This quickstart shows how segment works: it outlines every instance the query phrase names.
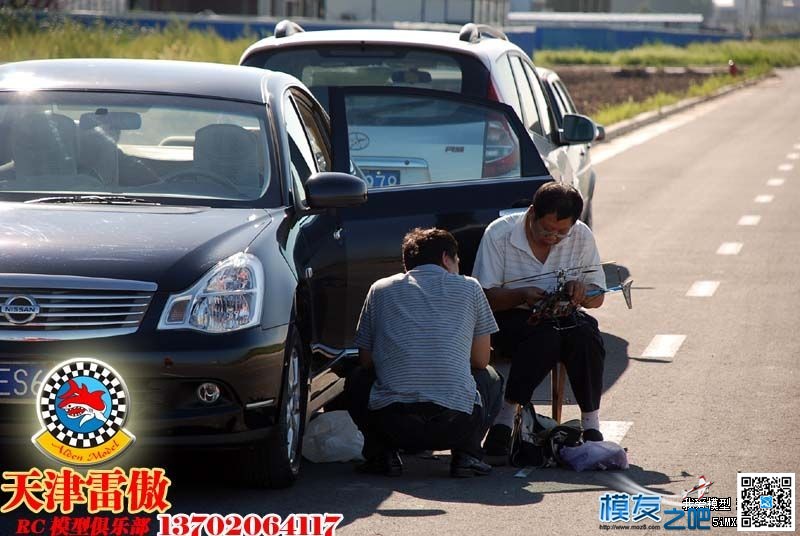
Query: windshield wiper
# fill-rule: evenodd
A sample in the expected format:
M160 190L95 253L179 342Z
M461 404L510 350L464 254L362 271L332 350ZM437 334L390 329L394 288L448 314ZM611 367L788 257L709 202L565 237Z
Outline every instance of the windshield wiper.
M135 204L160 205L160 203L139 198L124 196L88 195L69 195L67 196L56 196L39 198L26 201L24 203L77 203L100 204Z

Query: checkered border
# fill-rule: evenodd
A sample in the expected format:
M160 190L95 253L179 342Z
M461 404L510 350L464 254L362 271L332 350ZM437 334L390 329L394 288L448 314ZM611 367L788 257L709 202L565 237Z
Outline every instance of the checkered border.
M57 440L66 445L74 447L88 448L94 446L99 446L111 439L124 425L128 410L126 390L124 385L111 369L93 361L75 361L56 369L43 385L39 402L39 409L41 418L45 427ZM56 413L58 391L67 381L81 377L91 377L101 382L109 391L111 399L111 410L107 420L100 429L87 433L81 433L68 429L59 419Z

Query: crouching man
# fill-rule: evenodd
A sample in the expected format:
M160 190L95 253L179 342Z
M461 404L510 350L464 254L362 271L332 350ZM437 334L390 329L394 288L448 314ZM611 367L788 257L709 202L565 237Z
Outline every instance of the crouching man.
M355 342L359 349L360 365L348 378L345 388L348 398L350 415L365 437L363 452L366 462L358 467L358 471L396 476L403 472L398 449L421 450L452 450L450 474L457 478L488 474L492 467L482 462L481 441L502 405L502 380L489 365L490 335L498 330L483 289L475 279L459 275L458 243L449 232L437 228L416 229L405 235L402 246L404 272L377 281L370 288L361 312Z

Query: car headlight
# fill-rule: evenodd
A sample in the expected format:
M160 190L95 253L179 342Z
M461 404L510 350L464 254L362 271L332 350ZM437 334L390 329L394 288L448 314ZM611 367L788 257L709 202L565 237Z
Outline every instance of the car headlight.
M246 253L237 253L218 264L206 274L191 288L184 292L171 295L167 303L158 325L158 330L187 329L210 333L225 333L248 328L260 324L264 285L264 277L262 264L254 255Z

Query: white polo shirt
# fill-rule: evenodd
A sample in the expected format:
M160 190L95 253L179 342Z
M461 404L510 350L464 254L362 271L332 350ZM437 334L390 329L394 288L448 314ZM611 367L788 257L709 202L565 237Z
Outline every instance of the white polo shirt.
M586 266L585 270L595 270L590 272L573 271L567 272L567 280L580 280L588 285L593 284L605 290L606 282L598 250L591 230L582 221L577 221L571 229L570 234L552 247L545 262L539 261L532 253L525 232L525 211L498 218L487 227L481 240L472 274L480 283L484 289L499 287L514 288L534 286L546 291L554 291L557 282L555 275L530 281L507 282L522 278L553 272L557 270Z

